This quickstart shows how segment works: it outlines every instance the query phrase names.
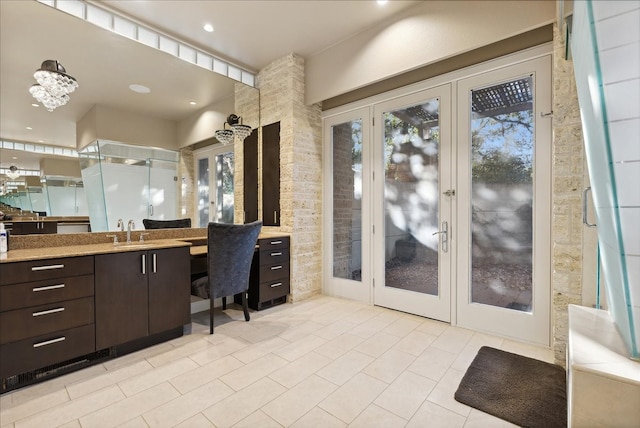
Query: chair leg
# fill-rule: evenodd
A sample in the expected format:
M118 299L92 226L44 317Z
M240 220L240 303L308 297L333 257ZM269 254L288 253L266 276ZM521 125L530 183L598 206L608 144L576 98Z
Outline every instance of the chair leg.
M242 292L241 294L243 310L244 312L245 320L248 321L250 320L250 316L248 311L247 292Z
M213 294L210 289L209 299L210 301L210 334L214 334L214 301Z
M226 297L222 297L222 306L223 310L226 310Z

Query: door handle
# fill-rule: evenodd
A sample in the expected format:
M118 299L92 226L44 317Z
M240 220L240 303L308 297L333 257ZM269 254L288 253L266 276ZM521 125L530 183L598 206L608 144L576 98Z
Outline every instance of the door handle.
M442 250L444 253L448 252L448 222L444 221L443 223L442 221L442 230L433 233L432 236L435 235L441 234L442 236L440 240L441 240Z
M594 223L593 224L589 223L588 218L588 210L587 206L588 194L591 190L591 187L588 187L583 190L582 195L582 223L588 227L595 227L598 225Z

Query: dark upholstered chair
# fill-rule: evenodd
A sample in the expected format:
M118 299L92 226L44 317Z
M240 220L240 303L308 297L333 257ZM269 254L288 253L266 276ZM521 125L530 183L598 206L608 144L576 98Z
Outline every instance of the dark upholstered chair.
M213 334L214 327L213 308L215 298L222 297L223 309L226 309L226 297L240 294L245 318L248 322L250 318L248 310L247 295L251 265L257 241L262 225L261 221L250 223L238 224L208 223L208 231L207 276L194 281L192 285L193 289L201 291L196 293L202 297L207 296L210 301L210 334Z
M186 219L164 220L142 219L145 229L154 229L177 228L191 228L191 218L184 218Z

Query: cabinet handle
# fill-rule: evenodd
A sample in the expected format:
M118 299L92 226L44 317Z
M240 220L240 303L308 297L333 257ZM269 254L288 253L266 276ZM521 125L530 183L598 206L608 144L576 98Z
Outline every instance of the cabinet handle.
M277 211L274 211L274 223L277 223Z
M283 266L281 265L277 265L279 266L273 266L269 269L274 270L278 270L283 268Z
M59 307L61 308L57 308L43 311L37 312L35 312L31 315L34 317L51 314L61 312L65 310L64 307Z
M32 291L35 292L46 291L56 289L64 288L65 286L65 284L59 284L55 285L47 286L33 288Z
M276 256L281 256L282 254L282 252L274 252L270 253L270 255L275 257Z
M144 254L142 254L142 273L144 275L146 275L146 255Z
M270 244L273 245L277 245L282 243L282 241L280 240L276 240L278 241L271 241Z
M278 283L274 283L269 286L272 288L273 288L277 287L282 286L282 282L276 282Z
M153 253L152 256L152 265L153 273L157 273L156 253Z
M37 266L31 268L32 271L39 271L48 270L59 269L64 268L64 264L57 264L57 265Z
M52 344L64 341L67 338L64 336L57 338L41 342L33 344L33 348L36 348Z

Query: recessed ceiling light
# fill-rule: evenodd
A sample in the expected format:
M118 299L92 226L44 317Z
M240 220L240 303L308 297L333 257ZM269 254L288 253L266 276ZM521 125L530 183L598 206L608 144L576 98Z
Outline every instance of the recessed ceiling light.
M12 159L12 160L16 160L19 158L17 156L13 156Z
M130 84L132 85L129 85L130 90L131 90L138 93L145 94L146 94L151 92L150 88L147 87L143 85L135 84Z
M30 104L34 107L39 107L39 104L35 103Z
M214 29L213 25L209 24L205 24L203 28L204 28L205 31L209 32L213 32L214 30Z
M387 0L377 0L378 5L383 5L387 3Z
M194 101L190 101L189 105L190 104L191 105L195 105L198 104Z
M29 126L27 126L26 129L28 130L32 130L33 128Z

